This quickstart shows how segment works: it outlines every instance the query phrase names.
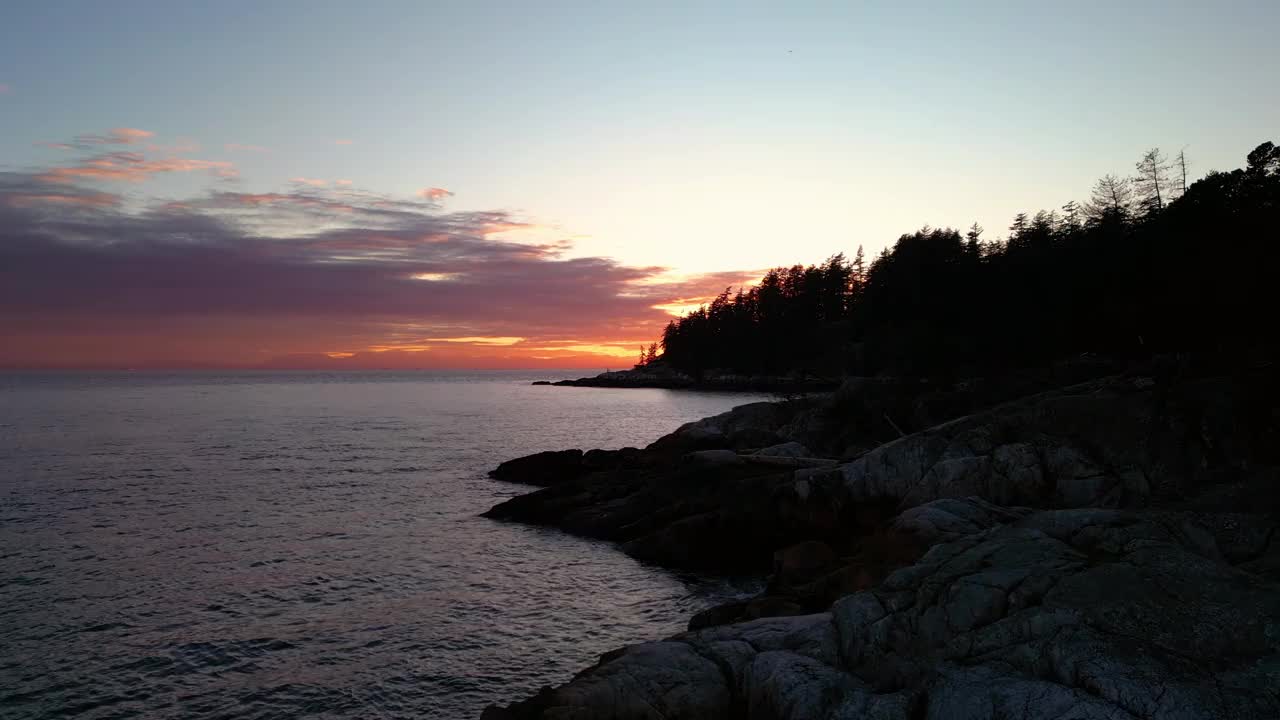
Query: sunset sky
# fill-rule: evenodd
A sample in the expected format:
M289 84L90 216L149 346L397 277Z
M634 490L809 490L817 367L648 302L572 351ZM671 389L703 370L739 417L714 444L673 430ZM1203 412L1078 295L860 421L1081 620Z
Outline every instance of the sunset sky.
M393 2L15 2L0 9L0 367L624 367L676 312L774 265L815 262L862 245L870 255L921 225L966 227L975 220L1000 236L1014 214L1086 199L1092 181L1106 173L1127 174L1143 149L1187 150L1195 174L1238 167L1247 151L1280 130L1278 2L877 3Z

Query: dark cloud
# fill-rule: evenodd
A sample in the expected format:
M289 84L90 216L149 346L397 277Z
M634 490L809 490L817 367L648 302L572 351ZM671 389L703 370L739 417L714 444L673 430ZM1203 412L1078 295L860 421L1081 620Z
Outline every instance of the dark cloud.
M287 192L262 194L213 192L187 201L136 207L114 195L64 182L45 173L0 173L0 333L11 338L0 364L29 364L75 352L120 362L166 357L178 362L214 364L269 353L359 350L377 345L422 344L439 337L512 336L533 344L566 340L589 342L653 338L669 317L653 305L712 293L747 276L739 273L691 278L675 283L658 283L663 267L629 267L601 257L565 258L566 243L553 238L522 242L497 237L503 233L537 229L503 212L446 213L430 202L400 200L352 190L299 187Z

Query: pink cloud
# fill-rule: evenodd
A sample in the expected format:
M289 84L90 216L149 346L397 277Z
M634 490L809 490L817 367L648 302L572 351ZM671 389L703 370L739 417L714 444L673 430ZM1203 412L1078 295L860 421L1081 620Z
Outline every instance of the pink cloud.
M291 180L289 181L297 184L306 185L314 187L323 187L328 185L328 181L321 179L309 178L300 176L289 179Z
M39 175L39 179L49 182L70 183L80 180L105 180L135 182L145 181L155 174L169 172L187 172L199 170L209 170L223 177L235 176L235 169L232 163L225 161L214 161L184 158L169 158L150 160L138 152L114 152L89 158L74 166L54 168Z
M288 202L294 200L296 196L279 193L232 193L221 196L233 203L248 206L256 206L267 205L279 202Z
M348 186L352 185L352 181L348 179L340 179L335 181L335 185L340 186Z
M11 90L11 86L4 83L0 83L0 94L8 94Z
M353 141L349 139L338 139L334 141L334 144L339 145L349 145L353 144Z
M682 299L712 297L739 273L669 279L659 267L631 267L603 257L566 257L560 242L515 242L489 236L495 229L531 227L504 212L443 212L432 204L353 191L329 192L303 186L273 194L208 192L174 202L139 207L72 185L53 185L36 174L0 173L0 336L0 366L199 367L260 364L275 356L305 367L334 362L327 353L346 355L350 366L527 367L530 361L603 366L617 362L613 348L651 343L671 317L662 307ZM107 173L150 163L138 153L120 152L86 158L76 168ZM325 222L304 222L314 214Z
M3 196L6 203L12 207L28 207L40 204L56 204L103 208L117 206L120 202L120 197L109 193L69 194L45 193L17 193Z
M437 187L430 187L419 190L416 194L424 199L435 201L455 195L454 193L445 189Z
M243 207L250 208L293 206L318 211L328 211L340 213L352 213L357 210L354 206L344 203L306 195L283 193L218 193L209 206L225 208Z
M45 147L53 149L64 150L71 150L75 148L72 145L64 143L44 142L38 142L33 144L36 146Z
M153 132L139 129L127 128L115 128L110 130L104 135L84 135L76 137L77 143L84 145L131 144L136 144L154 136Z

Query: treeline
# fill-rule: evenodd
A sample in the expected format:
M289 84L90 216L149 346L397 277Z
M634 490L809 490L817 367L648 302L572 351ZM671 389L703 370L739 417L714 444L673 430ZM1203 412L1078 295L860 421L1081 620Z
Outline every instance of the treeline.
M1210 174L1188 187L1185 156L1170 162L1156 149L1144 154L1133 177L1106 176L1097 182L1088 203L1068 203L1058 210L1016 215L1006 239L987 241L976 224L967 231L925 228L900 238L868 265L860 247L852 261L840 253L819 265L772 269L752 288L727 289L711 303L669 324L662 335L662 361L697 378L709 371L751 374L930 374L980 373L1044 362L1087 351L1115 357L1176 352L1221 353L1269 351L1275 343L1275 285L1280 268L1280 150L1267 141L1248 155L1246 168Z

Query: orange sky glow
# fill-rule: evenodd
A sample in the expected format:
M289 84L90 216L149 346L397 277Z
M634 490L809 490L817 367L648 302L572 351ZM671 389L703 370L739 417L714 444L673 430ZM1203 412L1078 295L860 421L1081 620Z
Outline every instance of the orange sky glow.
M630 366L672 318L709 300L726 287L754 281L757 270L679 275L661 266L630 266L606 257L575 255L575 237L507 211L449 211L450 190L430 185L406 198L373 192L342 182L295 176L288 187L267 192L241 192L239 169L229 161L191 157L201 146L188 140L165 145L152 131L118 128L49 145L71 150L50 166L0 176L0 368L274 368L288 369L621 368ZM180 199L156 197L135 188L175 174L203 180L203 187Z

